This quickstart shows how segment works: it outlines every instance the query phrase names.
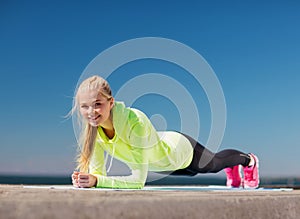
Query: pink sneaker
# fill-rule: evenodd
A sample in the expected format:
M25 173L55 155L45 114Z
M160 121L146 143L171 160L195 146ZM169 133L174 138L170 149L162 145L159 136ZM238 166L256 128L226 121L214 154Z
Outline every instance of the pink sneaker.
M225 172L227 177L227 181L226 185L229 187L233 187L237 188L240 187L241 183L241 175L239 169L239 165L235 165L237 166L229 167L224 169Z
M258 172L259 165L259 161L257 157L253 154L250 153L249 155L253 157L255 161L255 163L254 165L249 167L245 167L243 168L244 172L244 188L253 188L253 189L258 187L259 185L259 170Z

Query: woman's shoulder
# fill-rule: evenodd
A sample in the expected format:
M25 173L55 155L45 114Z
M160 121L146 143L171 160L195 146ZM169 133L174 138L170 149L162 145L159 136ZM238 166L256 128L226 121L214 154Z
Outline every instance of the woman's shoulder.
M128 107L122 102L116 101L113 108L113 118L114 122L119 123L127 123L134 124L138 122L142 122L145 118L147 118L145 114L140 110L135 108Z
M123 102L115 102L115 104L113 110L113 123L115 131L120 138L121 135L123 139L129 139L132 134L140 136L141 135L143 135L139 133L144 133L151 129L151 124L149 120L145 114L142 111L135 108L128 107L127 108Z

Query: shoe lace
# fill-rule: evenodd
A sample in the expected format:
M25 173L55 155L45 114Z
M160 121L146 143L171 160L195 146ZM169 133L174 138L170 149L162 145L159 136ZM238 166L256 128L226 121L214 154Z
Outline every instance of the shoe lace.
M245 171L244 170L244 174L245 180L246 178L249 182L249 180L253 180L254 179L253 175L254 177L253 172L254 174L254 166L253 166L249 168Z
M232 169L228 168L226 168L225 171L228 179L233 179L233 173Z

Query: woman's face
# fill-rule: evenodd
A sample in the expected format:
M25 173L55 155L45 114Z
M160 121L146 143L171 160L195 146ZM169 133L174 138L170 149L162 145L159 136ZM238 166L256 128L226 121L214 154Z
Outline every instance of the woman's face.
M78 94L78 99L80 111L80 113L87 121L90 125L95 127L100 126L104 126L106 125L110 117L110 112L113 106L114 99L110 98L109 100L98 91L96 90L91 90L87 91L83 91Z

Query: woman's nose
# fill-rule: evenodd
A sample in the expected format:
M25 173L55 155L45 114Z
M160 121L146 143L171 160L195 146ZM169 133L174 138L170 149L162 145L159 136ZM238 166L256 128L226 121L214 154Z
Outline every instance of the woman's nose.
M88 112L89 114L93 112L94 110L94 108L93 107L89 107L88 110Z

